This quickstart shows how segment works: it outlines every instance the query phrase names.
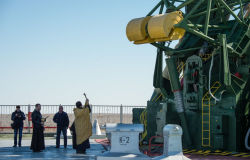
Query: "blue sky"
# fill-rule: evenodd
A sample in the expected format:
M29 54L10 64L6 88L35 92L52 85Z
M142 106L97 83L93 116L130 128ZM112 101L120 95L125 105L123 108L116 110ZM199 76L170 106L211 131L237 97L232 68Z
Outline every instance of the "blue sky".
M0 0L0 71L1 75L0 84L0 104L33 104L38 102L42 104L73 104L78 100L83 100L82 93L86 92L90 99L92 104L113 104L136 105L146 105L146 102L150 97L153 91L152 82L156 52L156 48L148 44L142 45L134 45L127 40L125 31L127 23L132 19L145 16L158 1L132 0L121 1L115 0L104 0L106 1L93 0L89 1L85 0L42 0L38 1L30 0Z

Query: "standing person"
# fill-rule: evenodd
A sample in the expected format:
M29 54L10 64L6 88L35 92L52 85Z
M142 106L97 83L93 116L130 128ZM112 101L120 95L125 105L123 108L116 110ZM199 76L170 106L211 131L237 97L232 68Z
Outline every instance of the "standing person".
M88 147L88 140L89 138L92 134L92 126L90 120L90 111L88 107L86 107L86 103L87 104L89 104L89 100L87 98L84 107L82 107L82 103L80 101L76 102L76 107L78 108L74 108L75 122L76 140L76 145L77 143L76 149L76 153L85 154L86 150Z
M70 129L72 136L72 141L73 149L76 149L77 148L76 141L76 135L75 126L75 122L73 122L70 128ZM89 138L88 137L86 144L87 147L85 148L90 148ZM84 106L89 108L89 112L91 112L91 108L89 104L84 104L86 105Z
M14 130L14 146L12 147L16 147L17 145L17 134L19 131L19 137L18 146L21 147L22 134L23 126L23 122L26 118L24 113L20 110L20 106L18 106L20 105L16 106L16 108L15 112L12 113L11 120L13 121L12 126L12 127Z
M40 112L41 108L41 106L40 104L36 104L35 106L35 110L32 113L33 132L32 137L31 145L30 149L34 150L32 151L35 152L40 152L45 149L44 136L44 121Z
M60 136L61 132L63 132L64 140L64 148L67 148L67 131L69 124L69 119L67 113L63 111L63 106L60 105L59 108L59 112L57 112L54 116L53 120L56 124L57 122L57 129L56 144L56 148L59 148L60 146Z

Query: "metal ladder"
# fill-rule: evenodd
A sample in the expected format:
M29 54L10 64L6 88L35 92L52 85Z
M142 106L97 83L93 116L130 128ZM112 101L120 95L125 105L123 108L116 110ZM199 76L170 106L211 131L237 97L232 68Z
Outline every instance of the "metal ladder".
M205 147L209 147L211 146L210 139L210 109L211 105L210 100L211 102L211 96L208 91L203 97L202 100L202 146ZM211 90L212 94L215 94L220 87L221 86L220 82L217 81L212 85Z

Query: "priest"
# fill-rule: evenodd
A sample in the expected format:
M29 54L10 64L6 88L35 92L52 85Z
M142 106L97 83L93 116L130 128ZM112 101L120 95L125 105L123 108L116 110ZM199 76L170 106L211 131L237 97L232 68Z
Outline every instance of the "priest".
M89 148L89 138L92 134L92 126L90 120L90 112L89 101L90 100L86 99L84 107L83 107L81 102L80 101L76 102L76 108L74 108L75 121L74 122L75 126L76 138L76 153L81 154L85 154L87 148Z
M44 123L45 119L43 119L41 113L40 114L41 106L40 104L36 104L35 106L35 110L32 113L33 132L32 135L31 147L30 147L33 152L40 152L45 149L44 136Z

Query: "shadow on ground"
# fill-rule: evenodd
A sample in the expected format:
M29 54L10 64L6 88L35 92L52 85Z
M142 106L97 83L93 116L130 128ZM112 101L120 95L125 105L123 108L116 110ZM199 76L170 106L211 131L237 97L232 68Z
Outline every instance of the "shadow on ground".
M87 150L86 154L76 154L75 150L72 149L72 145L68 146L66 150L62 147L59 149L58 149L53 146L47 146L45 150L42 152L35 153L30 150L29 146L19 147L14 148L12 147L1 147L0 150L0 159L37 159L81 159L94 160L96 155L97 155L104 152L105 151L102 145L95 143L91 143L91 148Z

